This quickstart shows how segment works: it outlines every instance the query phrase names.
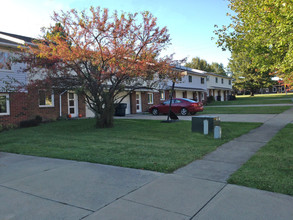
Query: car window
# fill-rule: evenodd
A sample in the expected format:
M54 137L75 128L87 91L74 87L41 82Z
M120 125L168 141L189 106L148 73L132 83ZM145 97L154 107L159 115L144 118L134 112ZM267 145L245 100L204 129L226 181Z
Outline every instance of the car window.
M182 99L191 103L196 103L196 101L190 99L186 99L184 98Z
M176 105L177 104L182 102L179 100L175 100Z
M166 100L168 101L163 102L164 105L170 104L170 100Z

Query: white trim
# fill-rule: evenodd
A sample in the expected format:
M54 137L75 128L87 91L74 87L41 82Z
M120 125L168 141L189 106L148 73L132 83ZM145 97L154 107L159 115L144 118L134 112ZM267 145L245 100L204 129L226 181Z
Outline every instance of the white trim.
M136 107L136 111L137 113L142 112L141 99L141 92L136 92L136 101L135 105ZM138 100L138 104L137 102Z
M0 96L5 96L6 98L6 111L8 111L4 113L0 113L0 116L9 115L10 115L10 107L9 94L0 94Z
M154 94L152 93L147 93L148 97L147 96L148 100L148 104L153 104L154 102ZM151 100L149 100L149 95L151 95ZM151 101L151 102L150 103L150 101Z
M39 92L41 91L45 91L45 92L48 90L38 90L38 103L40 108L53 107L55 107L54 102L54 92L52 89L51 96L52 104L50 105L40 105L40 99Z
M165 91L163 90L164 91L160 91L160 100L165 100L166 99L165 96ZM163 96L162 97L162 95L163 95Z
M68 111L68 115L71 115L71 117L78 117L79 114L78 109L78 95L72 91L68 91L67 93ZM74 102L74 106L70 106L70 100L73 100ZM70 113L70 109L72 108L74 109L74 113ZM70 99L70 94L73 94L73 99Z
M20 39L15 38L7 35L1 34L0 33L0 38L10 41L20 44L25 45L25 41Z

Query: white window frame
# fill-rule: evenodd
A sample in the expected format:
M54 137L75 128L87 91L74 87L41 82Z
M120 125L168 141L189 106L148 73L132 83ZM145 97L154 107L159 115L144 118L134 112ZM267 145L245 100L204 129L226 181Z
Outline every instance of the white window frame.
M0 54L3 54L3 61L6 61L6 64L3 63L3 67L2 69L0 64L0 71L11 72L12 70L12 63L10 59L11 59L11 54L7 51L0 51ZM9 66L6 65L8 64Z
M165 91L160 91L160 100L165 100Z
M39 95L40 91L49 92L48 90L39 90L38 93L38 103L40 108L49 107L54 107L54 93L53 89L51 92L51 96L52 104L50 105L45 105L47 104L43 105L40 105L40 93Z
M148 96L148 104L153 104L154 103L153 98L153 96L154 98L153 93L149 93L147 94ZM150 99L151 96L151 101Z
M192 83L192 77L193 79L192 75L188 75L188 82L191 83Z
M6 98L6 108L7 112L4 113L0 113L0 116L5 115L10 115L10 107L9 94L0 94L0 96L5 96Z

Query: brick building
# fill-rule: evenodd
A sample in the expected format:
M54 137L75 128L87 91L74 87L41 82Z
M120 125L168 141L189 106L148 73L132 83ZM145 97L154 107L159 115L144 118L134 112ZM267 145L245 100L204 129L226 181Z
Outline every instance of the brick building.
M19 50L19 46L31 43L33 39L17 35L0 32L0 125L7 126L11 124L17 125L22 121L35 118L37 116L41 116L45 120L55 120L61 116L66 117L69 115L72 117L85 116L85 103L84 98L70 91L59 89L50 90L39 88L31 88L27 87L29 78L28 74L22 70L26 66L21 63L11 63L11 57L15 56Z

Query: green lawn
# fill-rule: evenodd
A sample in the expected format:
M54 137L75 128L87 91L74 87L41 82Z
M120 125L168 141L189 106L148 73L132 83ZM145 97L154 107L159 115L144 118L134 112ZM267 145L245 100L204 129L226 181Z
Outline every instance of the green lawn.
M279 114L291 108L293 107L291 106L275 106L261 107L263 106L257 107L213 107L205 106L204 111L196 114Z
M115 120L115 128L103 129L94 129L94 119L81 120L59 121L40 125L36 127L6 131L0 133L0 151L56 158L60 158L106 164L165 172L171 172L193 161L214 150L219 146L259 126L261 123L221 123L222 129L222 140L215 140L212 135L207 136L197 133L191 133L191 121L181 121L169 124L151 120Z
M279 104L290 103L292 104L293 95L292 93L288 93L288 95L281 93L283 94L256 94L256 95L252 97L248 95L242 95L236 96L236 100L230 101L218 102L214 102L207 105L238 105L257 104Z
M293 124L289 124L283 129L266 145L262 148L248 161L235 173L229 178L229 183L247 186L250 187L291 195L293 195L293 128Z

